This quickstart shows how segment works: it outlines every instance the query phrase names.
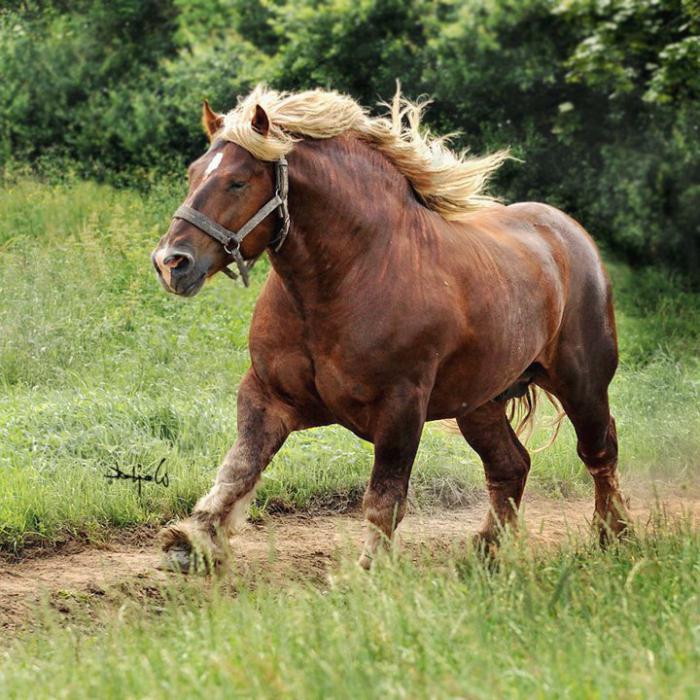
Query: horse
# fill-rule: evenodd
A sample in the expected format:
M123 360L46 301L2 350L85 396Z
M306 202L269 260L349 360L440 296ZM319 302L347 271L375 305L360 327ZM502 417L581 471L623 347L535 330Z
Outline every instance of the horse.
M204 102L201 118L210 143L208 150L188 167L189 192L151 256L158 278L166 291L191 298L218 271L236 277L229 265L235 262L245 283L251 263L267 252L271 269L255 307L249 333L250 364L237 394L237 440L224 459L211 490L197 502L190 516L162 530L162 545L168 565L187 572L201 556L218 563L225 557L228 538L244 518L262 473L292 431L338 423L374 445L374 463L362 502L367 528L359 563L366 569L386 547L405 514L410 473L426 421L451 419L483 462L490 507L477 539L495 548L505 528L515 527L531 460L508 419L508 403L543 390L558 400L575 428L578 455L594 479L594 519L602 544L624 533L629 521L617 474L618 443L607 391L619 361L611 286L595 244L581 225L559 210L542 203L502 204L485 192L489 177L509 157L506 150L479 157L452 150L446 139L433 136L422 122L426 102L408 102L398 90L385 116L373 116L352 98L327 89L285 94L259 85L230 112L221 115Z

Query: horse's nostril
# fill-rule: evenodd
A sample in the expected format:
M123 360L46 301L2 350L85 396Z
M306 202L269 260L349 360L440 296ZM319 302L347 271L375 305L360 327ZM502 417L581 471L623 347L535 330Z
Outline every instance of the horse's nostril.
M174 271L182 272L189 268L193 262L190 256L179 254L172 254L167 256L163 260L163 264Z

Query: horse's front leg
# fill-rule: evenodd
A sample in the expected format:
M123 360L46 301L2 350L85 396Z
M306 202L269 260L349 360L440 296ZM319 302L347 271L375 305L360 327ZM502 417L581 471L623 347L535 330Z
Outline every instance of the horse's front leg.
M362 554L359 559L359 565L368 570L380 548L387 548L390 544L394 531L401 521L405 513L410 474L419 444L425 417L425 399L416 392L401 392L399 396L385 404L378 419L378 425L374 432L374 464L370 480L363 499L363 507L368 529Z
M252 370L248 370L240 386L237 403L238 436L235 444L227 454L217 474L214 485L208 493L197 502L190 517L164 529L161 534L168 567L187 572L199 561L206 567L221 562L225 557L229 533L245 518L262 472L282 445L293 427L293 416L288 406L268 394Z

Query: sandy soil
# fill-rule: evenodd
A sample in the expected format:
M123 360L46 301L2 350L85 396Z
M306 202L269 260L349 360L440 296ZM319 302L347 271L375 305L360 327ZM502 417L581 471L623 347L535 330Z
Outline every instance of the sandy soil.
M99 547L72 543L55 551L36 554L16 563L0 563L0 626L6 633L18 630L33 618L38 603L43 600L62 611L62 601L100 596L115 588L125 591L157 586L174 575L158 570L160 553L151 533L142 532L140 540L132 534L128 541L116 539ZM323 579L342 555L357 556L362 541L363 525L360 514L323 516L289 515L271 518L263 524L249 526L231 541L237 572L247 578L261 578L281 583L300 578ZM401 529L401 546L406 556L415 556L422 550L432 552L465 546L480 524L486 509L486 500L468 508L408 512ZM531 496L526 499L524 517L533 546L551 546L571 537L584 537L588 534L592 506L591 499L575 500L557 500ZM660 503L648 495L631 500L631 513L642 528L659 506L671 518L687 515L700 525L700 496L664 496Z

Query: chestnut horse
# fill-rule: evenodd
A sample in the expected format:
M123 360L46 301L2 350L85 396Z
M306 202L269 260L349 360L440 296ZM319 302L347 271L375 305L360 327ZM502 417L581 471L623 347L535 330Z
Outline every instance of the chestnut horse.
M216 114L204 103L203 121L211 142L209 150L189 167L189 193L152 256L159 278L168 292L192 297L211 276L236 262L246 282L249 263L267 251L272 267L255 309L248 338L252 365L241 382L237 400L238 438L221 465L214 486L196 505L190 517L164 530L164 548L170 565L187 571L198 553L220 560L230 531L245 513L261 474L292 431L338 423L374 445L374 464L363 502L368 528L360 563L368 568L380 546L388 544L405 511L410 474L425 421L452 418L483 462L491 507L479 535L487 544L496 542L504 526L515 524L531 460L507 418L507 400L539 387L557 397L576 430L579 454L595 482L595 518L602 538L622 534L628 520L618 483L616 429L608 405L608 387L617 366L617 342L610 285L594 243L581 226L559 210L537 202L502 206L482 193L489 175L508 155L502 152L478 159L452 152L441 139L432 138L420 123L422 107L396 97L386 118L371 117L353 99L324 90L284 95L260 86L227 115Z

